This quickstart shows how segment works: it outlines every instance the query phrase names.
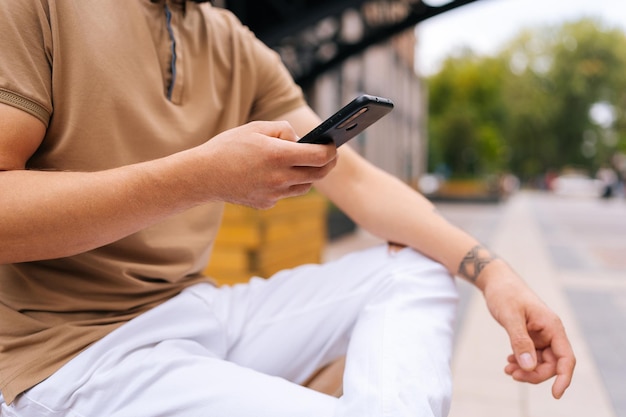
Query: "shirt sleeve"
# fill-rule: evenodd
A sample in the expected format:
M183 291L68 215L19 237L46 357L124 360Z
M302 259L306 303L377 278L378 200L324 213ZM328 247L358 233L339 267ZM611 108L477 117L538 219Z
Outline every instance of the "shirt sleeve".
M253 107L251 120L272 120L290 111L300 107L306 105L301 88L294 82L291 75L283 64L279 55L275 52L262 44L262 49L257 53L263 57L257 58L257 67L258 85L257 94L255 98L255 103ZM257 39L256 42L261 43Z
M43 122L47 128L53 107L51 97L52 37L50 25L50 14L47 2L43 0L0 1L0 37L2 44L0 51L0 102L18 108L31 114Z
M249 69L255 81L251 84L254 89L254 99L249 116L249 121L260 120L273 120L290 111L306 105L302 90L294 81L291 75L282 62L280 55L262 42L246 27L237 22L235 35L245 47Z

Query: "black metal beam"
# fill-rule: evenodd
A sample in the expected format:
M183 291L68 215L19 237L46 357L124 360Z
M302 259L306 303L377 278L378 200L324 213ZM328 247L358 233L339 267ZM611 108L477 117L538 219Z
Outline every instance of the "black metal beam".
M432 17L478 0L452 0L448 4L438 7L430 6L419 0L224 0L219 3L233 11L265 43L279 52L297 82L305 87L322 73L340 64L350 57L360 53L372 45L379 43ZM346 13L351 13L351 17L358 16L360 29L358 38L345 39Z

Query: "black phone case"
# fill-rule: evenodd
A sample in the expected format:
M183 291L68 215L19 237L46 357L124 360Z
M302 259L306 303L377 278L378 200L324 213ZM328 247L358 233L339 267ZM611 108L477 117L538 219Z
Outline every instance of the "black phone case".
M360 95L314 129L298 141L303 143L326 144L333 142L337 148L360 133L392 110L394 106L392 101L385 98L368 95Z

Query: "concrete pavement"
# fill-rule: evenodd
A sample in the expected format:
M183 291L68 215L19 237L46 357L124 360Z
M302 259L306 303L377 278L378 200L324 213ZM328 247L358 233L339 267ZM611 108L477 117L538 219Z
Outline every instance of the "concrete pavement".
M522 192L501 204L437 204L443 215L478 238L511 264L548 305L556 311L564 322L578 360L574 381L564 397L557 401L550 396L550 382L536 386L514 382L502 371L511 348L505 332L490 316L479 292L464 282L459 283L462 299L453 363L454 389L451 417L589 417L626 417L626 406L621 399L626 390L626 362L623 354L626 344L626 240L620 231L626 231L626 201L614 201L565 199L546 194ZM335 257L347 251L380 243L362 231L330 244L327 257Z

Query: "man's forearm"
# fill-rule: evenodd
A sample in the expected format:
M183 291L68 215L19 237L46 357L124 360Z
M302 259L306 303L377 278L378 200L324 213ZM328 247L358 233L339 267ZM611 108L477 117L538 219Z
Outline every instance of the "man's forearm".
M412 247L444 265L452 274L459 275L471 281L476 279L471 274L475 272L473 263L468 263L467 255L480 244L477 240L442 217L435 209L432 203L399 180L373 167L349 150L345 150L340 156L337 169L318 186L363 228L383 239ZM484 253L480 251L481 259Z
M63 257L86 251L112 242L131 234L181 210L192 206L194 202L185 195L185 188L178 179L176 161L169 161L164 159L100 172L87 173L36 171L20 170L0 172L0 193L3 197L3 203L0 209L0 264Z

